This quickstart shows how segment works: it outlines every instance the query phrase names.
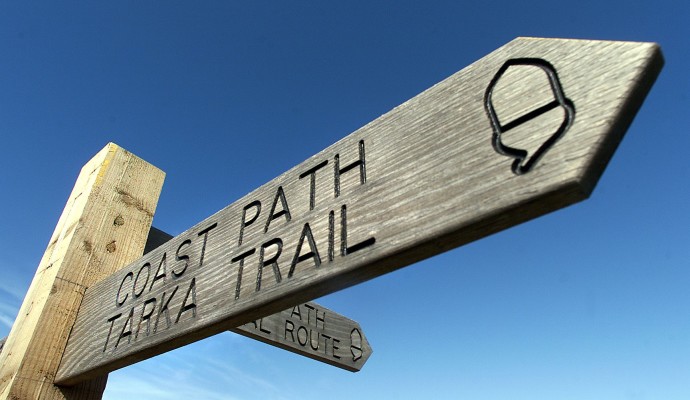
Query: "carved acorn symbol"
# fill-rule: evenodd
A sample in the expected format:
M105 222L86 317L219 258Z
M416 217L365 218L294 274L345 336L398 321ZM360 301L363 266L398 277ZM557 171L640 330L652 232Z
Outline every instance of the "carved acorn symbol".
M497 153L514 158L511 169L515 174L520 175L529 172L544 154L563 136L573 123L575 115L574 103L566 97L555 69L550 63L541 59L522 58L507 60L493 78L485 94L485 108L493 130L492 144Z

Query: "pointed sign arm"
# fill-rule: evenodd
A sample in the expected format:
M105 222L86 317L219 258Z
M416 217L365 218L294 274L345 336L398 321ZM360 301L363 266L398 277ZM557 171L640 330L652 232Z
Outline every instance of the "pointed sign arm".
M57 376L58 383L71 384L181 346L395 270L588 198L660 70L664 60L657 44L563 39L517 38L380 117L211 216L114 275L88 288ZM443 279L431 271L428 279Z

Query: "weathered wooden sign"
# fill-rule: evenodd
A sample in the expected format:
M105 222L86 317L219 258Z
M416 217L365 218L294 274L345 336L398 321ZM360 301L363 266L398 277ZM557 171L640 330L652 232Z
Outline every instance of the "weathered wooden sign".
M230 330L241 335L253 338L283 349L354 372L359 371L370 356L372 352L370 345L358 323L313 302L307 302L290 308L281 312L251 322Z
M72 384L232 328L391 271L587 198L664 63L655 44L518 38L363 127L203 221L87 291L58 373L57 384Z
M291 307L281 312L267 316L230 330L235 333L258 340L277 347L353 372L360 371L372 353L372 349L360 325L354 321L314 302L308 302ZM151 227L145 249L146 253L164 244L174 237L156 227Z

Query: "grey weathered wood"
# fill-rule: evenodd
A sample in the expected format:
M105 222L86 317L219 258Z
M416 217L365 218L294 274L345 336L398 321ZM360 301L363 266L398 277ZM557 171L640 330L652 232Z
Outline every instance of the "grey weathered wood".
M386 273L587 198L654 81L664 61L656 44L552 39L518 38L394 109L186 231L118 273L88 289L58 374L58 381L67 385L124 366ZM262 247L264 264L274 259L278 238L283 242L278 264L259 269ZM530 150L526 161L514 165L512 147ZM150 280L132 289L139 270L143 275L150 264ZM551 141L552 146L545 153L540 145ZM166 274L155 272L163 263ZM542 152L535 163L530 156ZM190 258L176 261L176 254ZM262 211L254 219L260 201ZM350 164L363 158L364 164Z
M295 305L285 310L256 320L236 328L229 329L230 331L304 356L319 361L353 372L360 371L372 353L372 349L360 325L354 321L314 302ZM146 253L164 244L174 237L155 227L151 227L145 249ZM2 345L0 340L0 351Z
M356 322L315 303L309 302L295 306L280 312L248 323L239 327L230 329L231 331L304 356L353 372L359 371L370 357L372 350L366 337L360 325Z

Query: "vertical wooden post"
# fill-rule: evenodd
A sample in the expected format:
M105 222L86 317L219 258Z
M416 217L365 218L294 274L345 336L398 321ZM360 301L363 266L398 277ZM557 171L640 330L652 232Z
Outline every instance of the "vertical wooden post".
M101 399L107 379L107 375L73 387L66 388L53 385L54 378L86 288L136 259L142 255L164 178L164 172L114 144L110 143L83 167L37 270L0 357L0 399Z

